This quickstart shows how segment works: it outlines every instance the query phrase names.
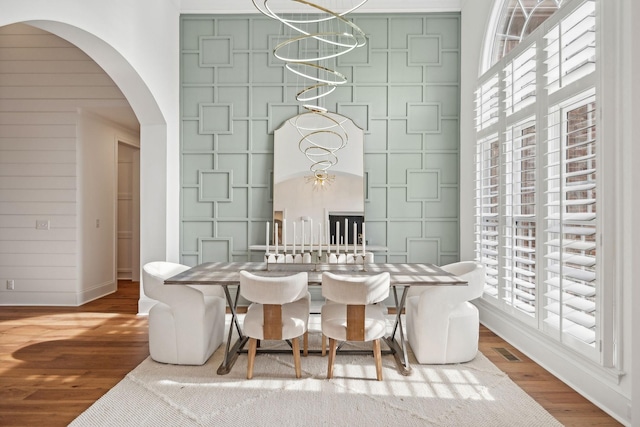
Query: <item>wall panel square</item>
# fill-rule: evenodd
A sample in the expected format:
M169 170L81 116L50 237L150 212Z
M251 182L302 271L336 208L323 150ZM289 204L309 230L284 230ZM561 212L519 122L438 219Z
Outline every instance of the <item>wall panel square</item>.
M204 68L199 66L199 62L200 58L199 53L195 52L191 54L183 54L181 70L183 78L191 83L198 84L206 84L210 85L214 83L214 77L215 73L212 68Z
M184 153L182 157L181 169L182 181L183 185L195 185L199 184L199 176L200 170L209 170L214 168L214 158L213 154L193 153Z
M397 154L390 154L388 167L389 169L388 174L388 182L395 185L400 184L406 185L407 169L422 169L422 156L409 153Z
M200 85L195 87L191 84L188 86L183 86L182 91L182 117L198 118L200 113L200 105L203 103L210 103L214 101L214 88Z
M195 120L182 120L182 149L187 152L194 151L212 151L214 148L214 136L209 134L199 134L199 121L194 119Z
M393 218L416 218L414 219L422 218L422 203L416 202L408 201L408 192L406 187L393 187L388 189L388 215Z
M248 198L248 189L245 187L232 187L232 200L224 203L223 202L217 203L217 217L220 219L226 219L247 218L249 210L248 207L249 203Z
M227 84L232 84L245 85L250 76L250 55L245 52L233 52L233 56L232 65L227 67L220 67L216 69L216 82L224 82Z
M191 220L189 221L183 221L182 225L181 234L182 250L185 252L199 252L199 246L198 239L204 237L212 237L213 233L213 221L197 221Z
M217 20L217 34L220 35L228 36L232 38L234 51L241 50L245 51L250 49L250 43L249 36L251 29L251 21L243 18L229 18L231 19Z
M395 16L390 19L389 28L390 47L394 49L409 49L408 42L409 40L408 35L416 35L423 34L424 23L424 19L421 17L406 15Z
M399 52L389 52L389 76L391 80L407 83L416 83L420 84L423 82L424 70L422 66L417 66L409 63L408 52L403 51Z
M380 83L388 81L388 56L386 52L375 52L370 55L368 66L366 67L356 67L356 71L354 74L354 79L352 80L355 84L364 83Z
M182 215L184 219L192 219L213 218L214 215L213 202L204 202L199 199L199 187L188 187L182 189L182 202L183 206Z
M233 134L224 134L216 135L217 143L217 150L222 153L234 153L240 151L246 151L250 150L249 141L250 143L249 128L248 129L249 124L247 120L233 120L232 126L233 130Z

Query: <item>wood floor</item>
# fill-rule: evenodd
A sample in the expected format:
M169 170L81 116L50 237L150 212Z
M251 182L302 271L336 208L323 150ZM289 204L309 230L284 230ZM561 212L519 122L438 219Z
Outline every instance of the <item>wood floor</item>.
M0 307L0 426L65 426L117 383L130 371L148 356L147 317L136 315L139 290L139 283L122 281L117 293L76 308L42 307ZM481 327L480 349L485 355L562 423L567 426L616 426L620 424L488 330ZM520 361L508 361L497 349L506 349Z

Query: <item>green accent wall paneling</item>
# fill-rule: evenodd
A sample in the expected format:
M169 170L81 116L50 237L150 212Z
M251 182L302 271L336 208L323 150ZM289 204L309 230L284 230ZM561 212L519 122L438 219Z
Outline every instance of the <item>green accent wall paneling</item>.
M350 117L365 130L365 156L366 186L365 214L369 244L388 246L389 252L376 254L376 261L449 263L459 260L459 159L460 15L456 13L369 15L355 14L351 17L367 34L369 44L338 59L337 69L350 80L327 97L324 104L328 109ZM273 47L284 38L281 24L261 15L182 15L181 23L181 262L191 265L208 261L260 260L263 254L249 252L249 245L264 244L265 222L272 220L273 132L286 119L303 111L294 97L298 89L296 79L272 53Z

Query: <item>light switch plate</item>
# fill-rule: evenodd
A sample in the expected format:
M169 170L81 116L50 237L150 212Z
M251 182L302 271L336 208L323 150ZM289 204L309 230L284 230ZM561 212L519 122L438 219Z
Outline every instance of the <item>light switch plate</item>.
M49 220L36 220L36 229L41 230L49 230L50 226L50 224Z

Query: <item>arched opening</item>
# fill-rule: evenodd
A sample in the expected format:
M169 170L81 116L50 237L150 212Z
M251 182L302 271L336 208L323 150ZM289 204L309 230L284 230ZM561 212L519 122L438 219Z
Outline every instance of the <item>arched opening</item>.
M62 22L46 21L22 21L27 25L42 29L67 41L78 48L102 68L123 94L139 122L140 158L141 177L140 182L141 218L151 218L140 231L140 263L153 259L165 259L167 255L167 124L159 105L146 83L125 57L108 43L85 30ZM94 218L81 207L82 197L75 199L73 186L63 192L45 188L38 190L45 195L42 202L51 204L46 198L57 191L70 210L75 209L76 219L70 219L59 228L78 229L77 242L68 242L66 253L61 254L62 263L52 262L38 266L43 280L34 287L33 282L24 283L30 292L22 294L22 280L16 280L16 291L6 302L10 304L38 304L69 305L80 304L100 296L106 288L100 280L94 280L87 289L82 277L95 261L83 259L84 252L81 243L87 232L75 220L94 224L93 228L98 229L103 225L98 217ZM65 152L69 159L58 162L69 171L62 174L68 179L75 178L76 192L81 195L83 188L90 186L90 180L82 179L82 168L70 160L76 147ZM85 116L93 116L91 108L77 108L76 130L80 136ZM41 216L45 218L56 214L57 206L53 211L33 212L33 218ZM52 252L62 252L56 242L48 242ZM63 94L57 102L66 103L68 108L72 103ZM145 312L145 297L141 291L140 311ZM34 82L32 90L35 95L41 90L36 86L42 82ZM13 268L8 274L20 275L20 268ZM28 103L34 106L34 100L45 96L37 94ZM111 269L115 280L115 266L106 266ZM44 224L51 226L51 220L47 220ZM56 120L52 115L48 120ZM45 281L47 277L56 279ZM102 112L108 111L108 105ZM98 198L104 195L94 194ZM144 214L153 211L153 215ZM68 114L67 121L72 120ZM80 93L80 97L88 95ZM73 142L67 141L71 147ZM71 240L65 237L61 240ZM11 299L15 295L19 297Z

